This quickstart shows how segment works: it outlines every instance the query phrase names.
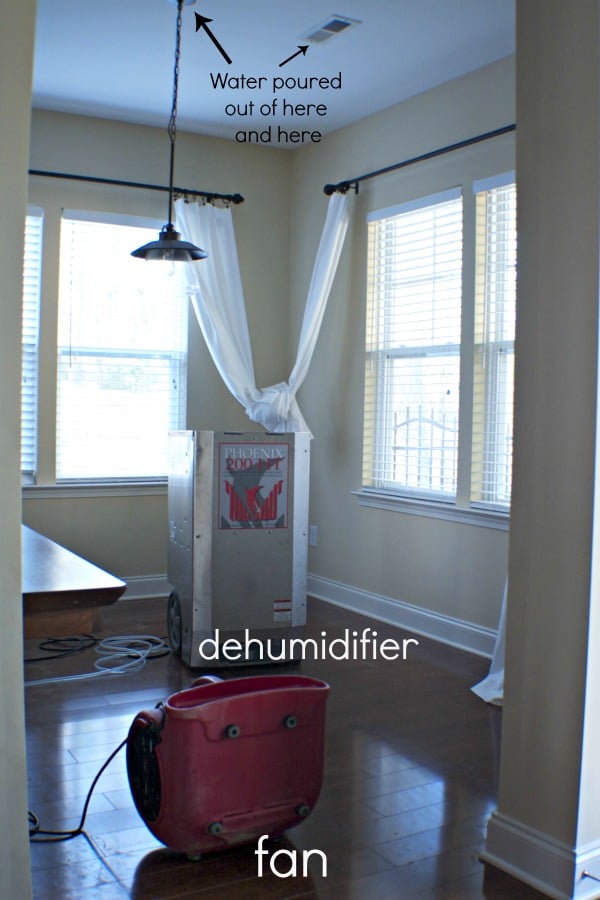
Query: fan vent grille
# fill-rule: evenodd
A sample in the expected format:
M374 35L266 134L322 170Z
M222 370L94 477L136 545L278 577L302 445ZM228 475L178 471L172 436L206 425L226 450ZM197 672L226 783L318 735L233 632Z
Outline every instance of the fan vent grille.
M316 43L322 43L327 40L348 29L349 27L360 24L360 21L351 18L334 14L327 19L315 26L307 30L300 38L306 40Z

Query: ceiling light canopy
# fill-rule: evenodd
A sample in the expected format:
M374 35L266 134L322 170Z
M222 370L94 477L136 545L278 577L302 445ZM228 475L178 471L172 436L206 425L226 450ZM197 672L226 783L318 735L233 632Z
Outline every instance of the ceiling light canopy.
M168 220L159 233L158 240L146 244L131 252L132 256L149 261L194 261L204 259L209 255L205 251L186 241L182 240L173 223L173 208L174 192L173 188L178 88L182 17L182 6L192 4L196 0L168 0L177 4L176 38L174 59L172 105L168 129L170 145Z

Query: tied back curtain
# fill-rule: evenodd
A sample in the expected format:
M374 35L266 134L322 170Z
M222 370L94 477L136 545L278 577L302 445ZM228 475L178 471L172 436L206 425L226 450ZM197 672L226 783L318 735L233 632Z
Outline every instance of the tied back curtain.
M248 392L253 389L255 383L252 354L232 220L230 209L216 207L211 204L188 203L179 198L175 205L177 227L186 239L207 250L208 260L185 264L185 278L197 319L216 366L229 391L245 408L248 401Z
M256 387L251 347L231 213L230 209L178 200L175 207L178 227L185 238L203 247L209 253L206 262L186 264L187 282L195 312L206 342L216 366L229 390L244 407L249 418L273 433L309 431L296 401L296 394L308 372L347 230L349 214L346 195L334 194L329 201L327 214L311 278L295 363L288 381L262 388Z

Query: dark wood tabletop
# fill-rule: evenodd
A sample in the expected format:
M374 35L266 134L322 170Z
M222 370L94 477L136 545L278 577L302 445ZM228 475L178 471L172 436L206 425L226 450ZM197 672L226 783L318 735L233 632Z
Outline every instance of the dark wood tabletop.
M22 529L22 590L25 613L48 612L65 608L98 606L112 604L122 595L126 588L126 583L97 566L23 524Z

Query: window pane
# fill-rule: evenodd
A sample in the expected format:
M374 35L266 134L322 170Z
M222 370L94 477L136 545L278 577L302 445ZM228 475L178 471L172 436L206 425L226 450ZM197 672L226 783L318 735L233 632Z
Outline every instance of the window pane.
M516 185L511 184L477 194L476 299L476 335L474 384L472 502L508 508L510 502L512 471L514 346L516 307L516 274L517 252L516 215Z
M24 247L22 331L22 372L21 395L21 468L23 475L34 478L37 467L37 426L39 367L39 322L43 218L40 213L26 215Z
M399 487L428 492L454 493L456 488L457 458L459 363L458 351L454 356L391 359L387 378L390 390L389 411L384 418L392 432L386 437L391 447L391 456L385 467L388 480L381 485L387 487Z
M160 263L145 264L129 256L132 249L150 240L156 229L63 218L61 233L61 247L58 340L57 479L142 478L166 476L168 430L184 426L185 410L187 322L187 299L177 277Z
M364 460L364 483L368 486L396 490L417 496L451 498L456 494L462 274L462 199L458 197L369 222L369 265Z

